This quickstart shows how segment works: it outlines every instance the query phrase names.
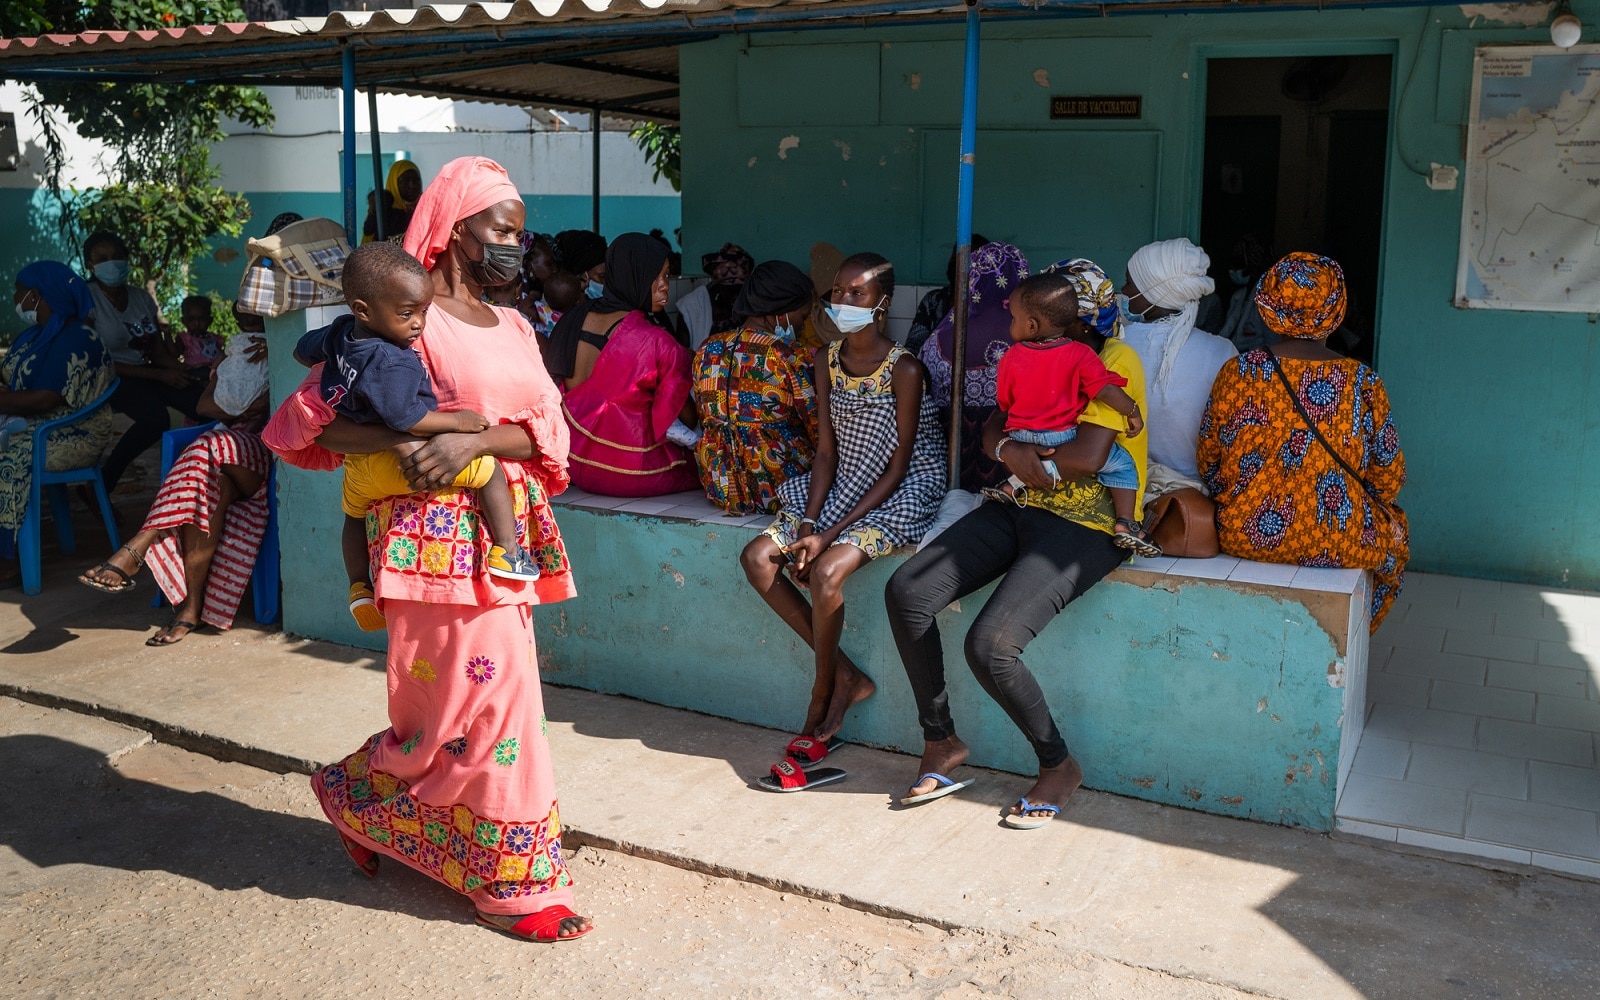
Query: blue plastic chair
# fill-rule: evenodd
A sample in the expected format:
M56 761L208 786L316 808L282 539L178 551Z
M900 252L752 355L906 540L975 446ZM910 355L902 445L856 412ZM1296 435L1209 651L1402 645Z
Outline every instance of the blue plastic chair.
M18 550L24 593L31 596L42 593L42 504L47 496L56 526L60 550L67 554L75 553L75 540L66 485L86 482L92 486L101 510L112 549L121 544L99 464L84 468L58 471L47 471L46 438L52 431L77 424L91 417L107 404L121 381L114 378L105 393L77 412L40 424L33 433L32 473L28 503L18 534Z
M271 624L277 621L280 611L279 547L277 533L277 510L275 480L277 464L274 460L269 468L267 483L268 520L252 572L251 584L254 617L259 624ZM169 431L163 434L160 477L163 482L180 453L204 433L218 425L213 422ZM164 598L158 588L150 606L159 608Z

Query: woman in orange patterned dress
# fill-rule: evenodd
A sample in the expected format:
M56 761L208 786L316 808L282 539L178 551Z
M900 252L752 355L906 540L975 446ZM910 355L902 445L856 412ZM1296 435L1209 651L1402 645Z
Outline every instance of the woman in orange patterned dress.
M1214 382L1198 441L1199 470L1216 504L1221 551L1244 558L1314 567L1366 568L1374 573L1370 628L1376 631L1401 589L1409 549L1407 518L1395 500L1405 480L1405 466L1383 381L1366 365L1332 352L1324 343L1344 319L1346 298L1343 270L1330 258L1297 251L1276 263L1260 280L1255 300L1267 328L1287 339L1272 347L1250 351L1224 366Z

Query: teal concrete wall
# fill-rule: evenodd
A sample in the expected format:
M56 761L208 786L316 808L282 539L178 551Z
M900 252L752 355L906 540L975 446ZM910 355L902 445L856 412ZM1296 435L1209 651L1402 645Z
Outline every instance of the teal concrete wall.
M1583 315L1456 310L1453 297L1462 192L1431 192L1409 165L1461 164L1473 48L1491 42L1549 43L1548 29L1471 24L1453 7L1390 10L996 21L983 29L975 226L989 237L1015 242L1041 264L1071 254L1093 257L1119 277L1129 252L1152 238L1197 237L1207 58L1392 53L1394 74L1378 325L1378 366L1389 387L1412 479L1400 499L1412 516L1414 569L1588 587L1600 586L1600 536L1590 530L1600 485L1600 327ZM954 232L955 153L962 77L958 26L732 36L682 48L684 153L683 236L689 258L733 239L760 259L780 257L803 263L814 240L882 252L895 261L902 281L939 281ZM1047 102L1051 94L1143 94L1145 115L1139 121L1050 122ZM1512 401L1536 401L1537 420L1506 420ZM1600 21L1600 2L1581 0L1574 7L1587 26Z
M6 235L0 242L0 287L7 289L7 303L15 276L21 268L36 260L58 260L75 266L81 256L74 246L61 238L59 227L59 210L53 197L44 191L20 188L0 188L0 231ZM0 311L0 343L7 343L25 327L12 309L3 307Z
M1332 827L1344 691L1329 684L1329 666L1344 661L1336 640L1305 608L1248 587L1214 583L1145 585L1113 579L1098 585L1056 619L1026 652L1091 788L1227 815L1320 829ZM546 682L626 695L792 732L803 720L813 674L811 654L746 584L737 556L755 530L558 507L557 515L574 564L579 597L537 610L536 636ZM922 740L911 693L888 627L882 588L901 559L889 556L858 572L847 585L844 649L878 684L877 694L851 711L842 734L844 739L921 754ZM941 615L954 719L977 764L1028 774L1037 773L1032 750L999 708L985 696L962 662L961 641L989 593L988 588Z

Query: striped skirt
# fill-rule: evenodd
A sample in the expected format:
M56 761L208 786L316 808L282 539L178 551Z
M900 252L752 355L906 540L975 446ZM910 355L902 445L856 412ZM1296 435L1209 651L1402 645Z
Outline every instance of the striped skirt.
M222 533L206 580L201 620L220 629L230 629L249 580L268 521L266 479L273 457L257 435L218 427L202 435L181 453L159 488L142 530L160 532L160 537L145 556L153 579L170 602L179 606L188 596L180 537L181 528L191 524L207 532L220 501L220 479L223 465L237 465L263 476L263 486L251 497L236 501L226 510Z

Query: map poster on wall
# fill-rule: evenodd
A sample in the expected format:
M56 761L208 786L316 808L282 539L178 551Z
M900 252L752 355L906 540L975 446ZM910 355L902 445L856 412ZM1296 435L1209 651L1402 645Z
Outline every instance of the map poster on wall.
M1460 307L1600 313L1600 46L1588 45L1565 50L1551 46L1495 46L1478 48L1474 63L1455 304Z

